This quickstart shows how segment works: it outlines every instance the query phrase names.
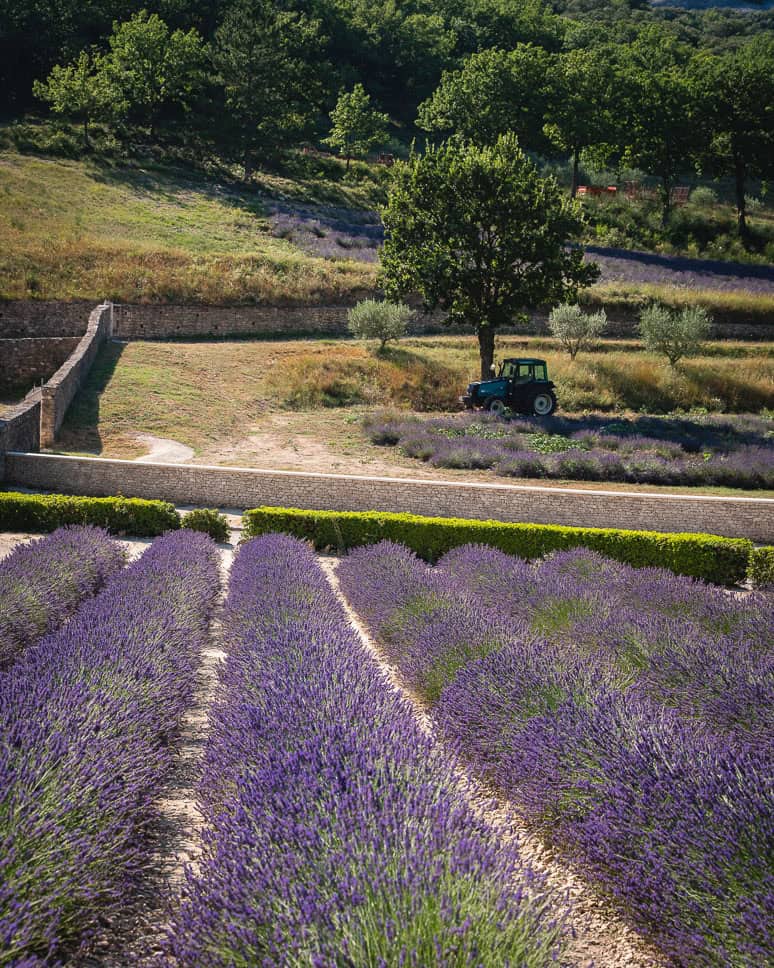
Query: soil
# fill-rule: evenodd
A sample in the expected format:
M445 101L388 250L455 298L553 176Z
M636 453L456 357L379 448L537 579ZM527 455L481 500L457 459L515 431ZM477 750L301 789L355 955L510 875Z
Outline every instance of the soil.
M590 966L600 968L666 968L667 961L611 908L609 902L539 839L530 829L528 824L515 814L513 805L460 769L460 790L480 817L506 842L516 839L522 857L529 866L544 877L549 891L554 895L559 910L568 898L571 905L569 919L570 937L561 963L565 966ZM336 575L337 558L321 555L320 562L332 587L347 613L350 622L368 651L375 659L386 679L411 701L420 724L426 732L432 732L432 724L424 705L418 697L406 688L342 593Z
M194 450L186 445L174 440L158 437L148 434L136 434L136 441L148 448L148 453L134 459L139 462L184 463L191 460L194 456Z

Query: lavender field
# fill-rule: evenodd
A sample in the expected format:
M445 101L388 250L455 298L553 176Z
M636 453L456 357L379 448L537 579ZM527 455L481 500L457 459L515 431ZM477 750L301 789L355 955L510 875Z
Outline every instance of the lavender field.
M24 612L23 573L52 592L30 601L0 679L0 965L9 968L94 963L93 946L128 918L132 900L158 874L159 851L180 849L153 836L180 752L182 720L195 723L195 787L201 822L189 819L183 835L195 843L194 859L152 908L158 920L128 919L116 963L175 968L250 966L526 968L587 964L573 947L579 907L509 832L516 816L554 850L559 870L595 885L595 899L661 950L665 965L747 966L771 961L774 827L774 598L769 594L731 592L657 569L634 569L582 549L528 563L483 545L456 547L431 568L402 546L385 542L351 552L331 580L309 544L276 533L245 542L235 554L222 607L218 550L209 537L182 529L157 539L128 568L119 546L97 529L70 528L20 549L0 564L0 602ZM201 693L202 656L216 648L223 653L213 692ZM350 621L341 592L370 629L381 655ZM77 563L87 577L73 585Z
M774 434L771 421L759 416L656 417L652 416L616 417L605 415L501 418L484 414L472 413L430 419L378 414L365 419L365 432L374 444L397 447L402 453L437 467L475 470L488 469L503 477L607 481L671 485L724 486L751 489L774 488Z
M676 964L753 965L770 963L774 953L771 911L773 893L774 801L772 742L774 735L774 601L760 593L742 598L662 570L636 570L584 550L568 551L532 565L481 545L454 549L432 569L400 545L384 543L352 552L338 568L342 587L354 609L363 617L407 687L424 700L441 736L482 778L506 795L542 834L592 878Z

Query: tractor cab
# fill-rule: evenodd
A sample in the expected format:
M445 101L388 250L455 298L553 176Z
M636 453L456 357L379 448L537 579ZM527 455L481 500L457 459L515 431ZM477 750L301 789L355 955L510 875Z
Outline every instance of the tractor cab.
M496 414L501 414L507 409L522 413L547 416L555 411L557 403L554 391L555 384L549 379L545 360L530 358L509 358L502 361L497 369L493 366L493 379L471 383L461 400L466 407L484 409Z

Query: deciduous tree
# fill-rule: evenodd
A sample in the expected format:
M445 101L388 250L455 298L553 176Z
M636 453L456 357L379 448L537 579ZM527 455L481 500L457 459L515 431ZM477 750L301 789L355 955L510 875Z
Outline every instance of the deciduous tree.
M478 336L482 378L488 378L493 360L495 329L512 322L519 311L549 302L566 301L599 275L596 266L584 264L582 250L567 247L567 242L579 233L583 222L575 203L566 197L553 178L542 178L520 147L515 134L501 135L492 146L478 146L458 138L397 164L383 215L386 237L382 253L381 282L390 298L419 292L426 308L446 311L448 321L471 325Z
M372 106L370 97L361 84L356 84L350 92L342 91L331 115L332 128L325 142L345 155L347 170L352 156L360 157L366 155L371 148L379 144L383 144L387 137L386 126L389 120L387 115L378 111Z
M93 121L108 117L118 106L115 92L107 79L103 59L97 54L92 55L84 50L73 63L64 66L56 65L45 82L35 82L33 89L36 97L49 103L54 113L70 117L82 123L84 146L90 145L89 126Z

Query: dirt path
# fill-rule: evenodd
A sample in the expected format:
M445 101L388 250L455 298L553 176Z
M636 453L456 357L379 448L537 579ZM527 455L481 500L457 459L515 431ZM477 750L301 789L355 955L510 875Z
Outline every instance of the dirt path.
M183 463L191 460L194 456L194 450L186 445L172 439L156 437L148 434L135 434L135 440L149 448L149 453L134 459L138 462Z
M665 968L667 962L612 910L607 902L595 893L592 887L542 843L522 820L515 816L506 802L465 773L461 780L461 788L478 814L506 840L517 839L522 857L531 867L545 877L548 888L559 899L569 896L571 905L570 924L573 935L566 950L564 965L571 966L593 966L597 968ZM336 573L337 559L330 556L320 556L319 561L333 589L346 611L351 624L387 679L411 701L420 724L425 731L432 732L432 723L421 701L406 688L342 593Z

